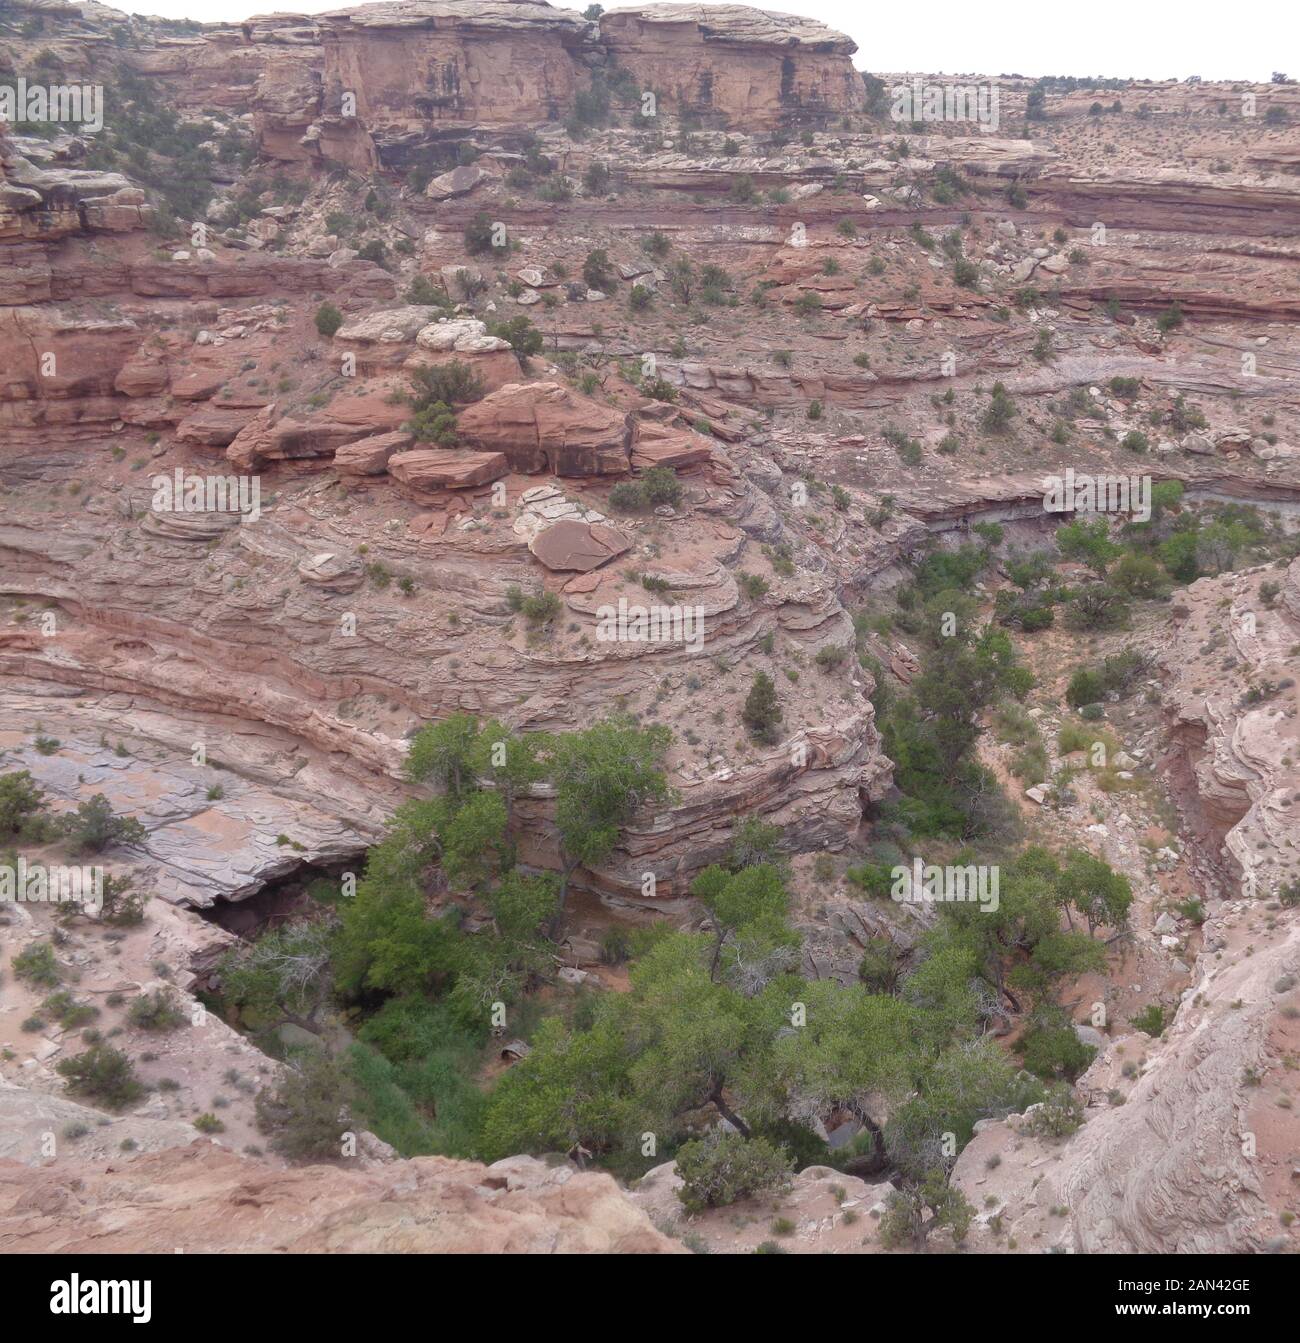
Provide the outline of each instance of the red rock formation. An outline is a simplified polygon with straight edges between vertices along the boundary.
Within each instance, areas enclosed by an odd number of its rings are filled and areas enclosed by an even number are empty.
[[[595,28],[573,11],[558,9],[536,0],[387,0],[381,3],[328,13],[319,18],[324,52],[324,111],[332,116],[345,112],[343,94],[355,95],[355,115],[369,129],[418,129],[447,124],[510,125],[558,119],[570,111],[583,69],[575,57],[594,38]]]
[[[526,472],[549,470],[561,476],[589,476],[627,472],[632,433],[627,415],[555,382],[509,384],[462,411],[458,423],[460,434],[474,447],[504,452],[512,470]]]
[[[714,117],[724,125],[748,129],[770,127],[791,119],[811,119],[858,110],[863,103],[862,84],[849,59],[857,49],[854,41],[812,19],[735,5],[650,4],[602,14],[599,29],[612,63],[630,71],[641,87],[663,96],[669,109]]]

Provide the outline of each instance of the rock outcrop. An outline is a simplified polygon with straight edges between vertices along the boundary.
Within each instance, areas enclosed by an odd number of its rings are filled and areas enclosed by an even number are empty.
[[[851,39],[810,18],[734,5],[650,4],[615,10],[600,17],[600,35],[614,64],[631,72],[640,86],[663,94],[670,110],[706,117],[731,128],[766,128],[793,121],[816,121],[860,109],[863,99],[862,82],[849,59],[857,49]]]
[[[485,1166],[433,1157],[396,1161],[362,1170],[334,1164],[276,1170],[203,1141],[105,1165],[65,1159],[41,1168],[0,1160],[0,1250],[51,1253],[443,1253],[684,1253],[684,1249],[657,1231],[607,1174],[588,1173],[522,1156]]]
[[[459,433],[475,448],[503,453],[512,470],[531,474],[547,470],[558,476],[590,476],[625,473],[629,468],[632,434],[628,416],[557,383],[510,383],[465,409],[458,418]]]

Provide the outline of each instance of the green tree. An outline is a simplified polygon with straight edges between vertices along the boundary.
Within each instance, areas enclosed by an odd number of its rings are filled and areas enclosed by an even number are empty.
[[[292,1064],[283,1069],[273,1085],[260,1091],[255,1099],[255,1113],[259,1129],[269,1136],[271,1148],[285,1157],[298,1160],[338,1157],[342,1152],[341,1138],[351,1124],[350,1109],[356,1094],[355,1085],[342,1060],[323,1049],[308,1049]]]
[[[328,1002],[332,984],[330,961],[332,929],[324,920],[288,925],[265,932],[252,943],[242,943],[226,954],[217,970],[224,999],[246,1012],[252,1012],[259,1028],[274,1027],[287,1022],[313,1033],[318,1030],[318,1015]]]
[[[8,836],[21,832],[34,820],[42,815],[45,805],[44,790],[32,777],[29,771],[23,770],[0,775],[0,834]]]
[[[602,249],[597,249],[588,253],[583,266],[583,278],[589,288],[607,292],[616,282],[616,276],[606,251]]]
[[[99,853],[111,847],[144,843],[146,832],[143,826],[133,818],[116,816],[107,798],[102,794],[97,794],[78,804],[76,811],[64,819],[63,828],[73,848],[83,852]]]
[[[555,821],[559,836],[563,868],[560,895],[561,912],[572,873],[580,866],[593,867],[608,858],[618,840],[620,831],[644,805],[669,801],[672,794],[663,771],[663,760],[673,734],[665,726],[637,727],[628,720],[611,718],[579,732],[556,735],[549,755],[549,774],[556,791]]]
[[[432,782],[439,785],[454,798],[459,799],[476,785],[475,760],[479,742],[479,722],[472,714],[456,713],[434,724],[427,724],[413,739],[407,754],[405,765],[408,776],[416,782]]]
[[[757,963],[769,959],[772,970],[788,968],[791,958],[780,954],[782,949],[792,951],[800,940],[786,925],[789,903],[782,872],[777,867],[760,864],[732,873],[716,865],[704,869],[692,883],[691,892],[706,909],[713,932],[714,940],[709,973],[716,980],[722,967],[724,945],[731,943],[736,960],[753,972]]]
[[[742,721],[756,741],[765,744],[774,744],[779,738],[779,725],[783,717],[774,682],[766,672],[757,671],[742,710]]]
[[[1055,539],[1059,550],[1063,557],[1081,562],[1099,576],[1103,576],[1112,561],[1122,553],[1122,548],[1110,540],[1108,523],[1103,517],[1091,520],[1079,519],[1058,528]]]
[[[975,1211],[961,1192],[950,1185],[942,1171],[936,1170],[927,1173],[920,1183],[894,1192],[889,1197],[880,1220],[880,1237],[882,1245],[889,1249],[910,1248],[919,1251],[924,1250],[929,1236],[940,1229],[949,1230],[955,1243],[960,1244],[965,1238]]]
[[[1121,874],[1116,872],[1105,862],[1080,849],[1067,850],[1058,886],[1062,904],[1072,927],[1071,908],[1084,916],[1090,935],[1103,925],[1122,932],[1127,927],[1129,910],[1133,899],[1130,882]]]

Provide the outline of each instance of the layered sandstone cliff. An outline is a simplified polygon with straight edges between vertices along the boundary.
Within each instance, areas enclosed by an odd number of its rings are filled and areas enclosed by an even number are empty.
[[[669,109],[717,119],[722,125],[755,128],[803,118],[814,120],[858,110],[862,103],[862,84],[849,59],[857,49],[852,40],[812,19],[735,5],[652,4],[617,10],[600,17],[600,35],[614,64],[631,72],[641,87],[665,96]]]

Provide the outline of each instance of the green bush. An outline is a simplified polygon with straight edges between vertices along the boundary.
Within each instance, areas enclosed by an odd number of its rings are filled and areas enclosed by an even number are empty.
[[[326,301],[320,305],[315,316],[315,323],[318,333],[326,337],[331,337],[340,329],[344,320],[342,312],[333,303]]]
[[[675,507],[681,502],[682,488],[673,469],[667,466],[654,466],[645,471],[641,478],[641,488],[650,506],[667,505]]]
[[[416,369],[411,376],[416,388],[413,403],[417,411],[439,403],[449,406],[474,402],[484,395],[484,384],[480,375],[465,361],[454,360],[448,363]]]
[[[22,831],[35,820],[41,817],[44,811],[44,793],[42,788],[32,777],[29,771],[23,770],[0,775],[0,835],[12,835]]]
[[[545,624],[554,619],[563,609],[563,602],[557,594],[543,591],[523,598],[520,609],[525,618],[534,624]]]
[[[676,1193],[684,1206],[690,1213],[733,1204],[739,1200],[760,1195],[775,1196],[789,1187],[793,1165],[792,1158],[781,1148],[761,1137],[746,1138],[738,1134],[714,1130],[703,1138],[685,1143],[677,1152],[676,1165],[682,1184]]]
[[[1061,1079],[1072,1081],[1087,1068],[1096,1053],[1095,1047],[1082,1043],[1064,1013],[1051,1012],[1042,1014],[1033,1021],[1021,1040],[1020,1045],[1025,1068],[1033,1074],[1046,1080]]]
[[[15,976],[32,984],[43,987],[55,987],[62,977],[51,942],[35,942],[23,951],[14,955],[11,967]]]
[[[404,297],[406,303],[418,306],[428,306],[446,309],[451,305],[445,291],[433,283],[428,276],[421,274],[415,277],[407,288]]]
[[[138,996],[133,1000],[127,1013],[127,1019],[131,1025],[143,1030],[154,1032],[172,1031],[188,1024],[188,1018],[170,990],[161,988],[151,993]]]
[[[647,500],[639,482],[625,481],[614,485],[610,491],[609,505],[614,511],[627,512],[641,511],[647,507]]]
[[[259,1129],[269,1136],[272,1149],[290,1159],[315,1159],[338,1157],[341,1153],[341,1137],[350,1125],[350,1105],[356,1089],[342,1062],[323,1049],[305,1051],[295,1066],[286,1067],[273,1085],[260,1091],[255,1100],[255,1113]]]
[[[113,846],[143,843],[146,837],[145,828],[135,819],[115,815],[107,798],[102,794],[96,794],[88,800],[80,803],[75,812],[63,818],[62,827],[72,847],[79,852],[99,853]]]
[[[489,326],[489,333],[508,342],[522,360],[540,352],[543,345],[543,335],[526,316],[522,314]]]
[[[73,1094],[85,1097],[111,1109],[120,1110],[136,1102],[144,1095],[145,1089],[135,1076],[133,1065],[126,1054],[103,1043],[97,1043],[81,1054],[61,1060],[55,1068],[67,1081],[68,1090]]]
[[[499,251],[505,251],[506,247],[496,248],[496,235],[493,223],[486,213],[480,211],[473,216],[464,228],[463,239],[466,252],[472,256]]]
[[[1066,697],[1069,704],[1075,708],[1100,701],[1105,695],[1101,676],[1095,671],[1080,669],[1074,673],[1067,688]]]

